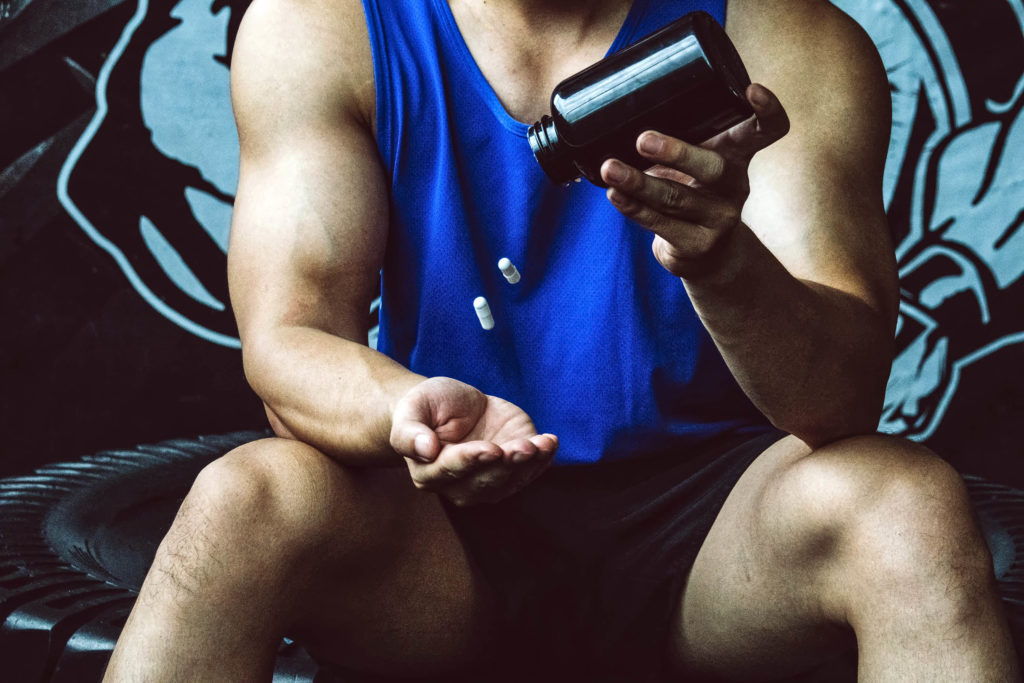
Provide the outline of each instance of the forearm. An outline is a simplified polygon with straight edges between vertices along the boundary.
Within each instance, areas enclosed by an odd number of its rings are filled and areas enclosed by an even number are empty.
[[[684,282],[696,310],[743,390],[774,425],[816,446],[846,435],[869,432],[876,428],[892,356],[893,335],[885,314],[861,299],[842,290],[794,278],[746,226],[740,224],[728,246],[729,255],[717,269],[699,278]]]
[[[281,424],[275,427],[278,432],[309,444],[335,459],[348,465],[392,465],[401,463],[401,458],[389,446],[392,413],[399,399],[411,388],[424,379],[386,356],[361,344],[310,327],[282,326],[243,347],[247,377],[253,388]]]

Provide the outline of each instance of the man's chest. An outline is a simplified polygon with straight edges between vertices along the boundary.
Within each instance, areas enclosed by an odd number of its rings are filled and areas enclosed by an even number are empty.
[[[549,112],[551,92],[559,82],[602,58],[615,39],[628,11],[629,3],[620,3],[585,28],[565,17],[560,22],[554,18],[545,31],[532,30],[526,25],[516,26],[516,22],[503,22],[497,17],[481,14],[480,7],[453,1],[450,6],[464,41],[482,74],[507,112],[518,121],[531,123]]]

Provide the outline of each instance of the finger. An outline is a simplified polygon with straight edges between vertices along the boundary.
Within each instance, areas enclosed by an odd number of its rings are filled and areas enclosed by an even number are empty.
[[[609,183],[608,198],[623,214],[647,228],[671,240],[672,235],[665,232],[677,232],[690,228],[676,225],[676,221],[718,229],[730,229],[740,217],[736,203],[714,193],[704,191],[673,181],[643,173],[615,159],[608,159],[602,166],[602,171],[607,170],[609,178],[619,179]]]
[[[530,441],[538,448],[538,452],[543,456],[549,458],[553,458],[557,452],[559,445],[559,440],[554,434],[546,433],[530,437]]]
[[[438,456],[433,462],[423,465],[417,476],[422,481],[445,483],[466,478],[475,471],[489,464],[497,462],[501,459],[502,451],[496,444],[488,441],[480,440],[468,442],[444,445]]]
[[[519,438],[500,444],[505,457],[506,462],[516,464],[524,462],[530,459],[537,453],[538,449],[533,442],[526,438]]]
[[[519,491],[527,486],[544,472],[552,464],[554,453],[551,451],[545,451],[539,450],[532,459],[512,468],[511,476],[505,487],[511,492]]]
[[[661,165],[654,165],[644,171],[644,173],[651,176],[673,181],[685,185],[695,185],[696,181],[693,177],[683,172]]]
[[[757,83],[752,83],[747,89],[745,93],[755,113],[756,129],[754,135],[759,144],[759,148],[763,148],[782,138],[789,132],[790,126],[788,115],[776,95],[766,87]]]
[[[550,464],[557,446],[557,439],[552,435],[536,435],[528,439],[516,439],[502,445],[502,450],[512,453],[514,457],[478,470],[465,479],[455,484],[453,488],[445,493],[461,500],[463,505],[487,502],[496,502],[515,494],[540,475]]]
[[[496,502],[514,494],[539,476],[550,465],[557,450],[559,441],[555,435],[547,433],[523,439],[516,439],[502,445],[502,450],[523,452],[532,449],[532,458],[514,463],[505,461],[489,463],[473,469],[463,478],[448,478],[440,482],[431,481],[428,486],[441,493],[458,506],[489,502]]]
[[[639,136],[636,143],[638,152],[649,161],[686,174],[705,185],[714,185],[720,183],[730,171],[728,164],[721,154],[713,150],[693,145],[672,137],[653,131],[646,131]]]
[[[790,121],[781,103],[772,91],[760,84],[752,83],[745,93],[755,115],[710,141],[709,148],[722,150],[723,155],[733,155],[748,160],[758,152],[784,137],[790,129]]]
[[[464,477],[443,482],[431,482],[432,489],[458,506],[464,506],[498,501],[516,492],[520,488],[510,483],[514,472],[521,468],[499,461],[495,461],[473,471]]]
[[[616,209],[639,225],[653,232],[661,241],[671,246],[672,256],[686,261],[696,259],[712,250],[716,242],[716,232],[710,228],[677,218],[669,217],[613,188],[608,190],[607,196]]]
[[[476,473],[464,485],[460,484],[464,496],[475,502],[496,502],[513,494],[520,489],[514,481],[516,466],[510,466],[503,463],[496,463]]]
[[[528,441],[535,450],[531,458],[519,460],[520,467],[514,468],[515,477],[520,481],[519,488],[531,481],[550,464],[553,460],[558,448],[558,438],[551,434],[544,434],[531,436]]]

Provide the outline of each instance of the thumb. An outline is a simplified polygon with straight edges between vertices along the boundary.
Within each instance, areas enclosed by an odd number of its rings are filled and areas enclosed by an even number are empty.
[[[390,446],[402,456],[426,463],[433,461],[438,455],[440,443],[436,434],[425,425],[410,420],[393,423],[390,439]]]
[[[424,401],[418,401],[411,397],[407,397],[400,402],[393,413],[390,437],[390,445],[397,452],[405,457],[422,462],[432,462],[438,455],[440,448],[440,440],[434,431],[425,422],[432,416],[428,405],[423,405]]]
[[[721,147],[722,153],[734,158],[748,161],[758,152],[784,137],[789,132],[790,122],[787,114],[781,103],[772,91],[760,84],[753,83],[747,87],[745,94],[754,112],[753,116],[735,126],[713,140],[712,147]]]
[[[787,113],[776,95],[762,84],[752,83],[747,89],[745,93],[755,113],[756,129],[753,135],[755,144],[761,149],[768,146],[786,135],[790,128],[790,123]]]

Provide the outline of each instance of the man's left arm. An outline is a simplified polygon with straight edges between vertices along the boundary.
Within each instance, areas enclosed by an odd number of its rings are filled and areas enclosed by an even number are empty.
[[[613,160],[601,167],[611,202],[627,216],[655,233],[654,254],[664,267],[682,279],[695,308],[743,390],[772,423],[815,447],[844,436],[875,431],[892,357],[898,279],[882,201],[881,182],[889,130],[889,95],[884,70],[871,42],[857,25],[825,1],[752,2],[728,25],[754,80],[771,84],[775,94],[755,84],[746,91],[757,116],[698,148],[660,135],[644,134],[637,142],[642,154],[660,165],[644,174]]]

